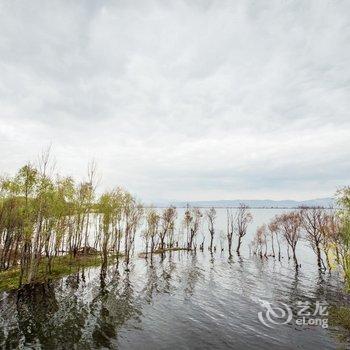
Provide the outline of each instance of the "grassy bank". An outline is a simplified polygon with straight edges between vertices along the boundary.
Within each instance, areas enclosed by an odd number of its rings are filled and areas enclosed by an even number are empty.
[[[346,307],[333,307],[330,309],[329,318],[330,324],[333,326],[340,326],[348,331],[350,331],[350,308]]]
[[[48,265],[46,257],[42,259],[39,265],[38,273],[35,279],[35,282],[44,282],[44,281],[57,279],[64,276],[78,272],[81,268],[86,267],[99,266],[102,261],[100,254],[96,253],[96,254],[83,255],[79,256],[74,259],[68,255],[56,257],[52,262],[52,266],[51,273],[49,273],[47,267]],[[0,291],[5,291],[17,289],[19,286],[20,271],[19,267],[15,267],[5,271],[0,272]]]
[[[341,342],[345,343],[349,341],[350,337],[350,308],[346,306],[342,306],[338,307],[331,307],[329,311],[329,324],[332,328],[334,327],[333,331],[335,335]]]

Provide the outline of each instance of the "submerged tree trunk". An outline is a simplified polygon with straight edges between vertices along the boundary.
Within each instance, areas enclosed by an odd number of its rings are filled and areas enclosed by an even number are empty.
[[[325,266],[323,260],[321,256],[321,250],[319,244],[316,243],[316,247],[317,261],[318,266],[319,270],[321,270],[325,268]]]
[[[293,261],[294,259],[296,269],[300,268],[299,267],[299,266],[296,254],[296,249],[294,248],[292,249],[293,255]]]
[[[278,238],[277,237],[278,249],[278,256],[279,262],[281,259],[281,251],[280,242]]]
[[[242,237],[240,235],[238,238],[238,243],[236,251],[239,256],[240,254],[241,241]]]
[[[275,257],[274,241],[274,234],[272,234],[271,237],[271,244],[272,252],[272,256]]]

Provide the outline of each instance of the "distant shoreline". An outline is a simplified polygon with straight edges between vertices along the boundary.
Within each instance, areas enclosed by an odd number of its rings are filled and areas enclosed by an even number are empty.
[[[163,199],[151,201],[146,201],[146,206],[151,206],[163,208],[171,205],[180,208],[186,208],[187,206],[201,208],[208,208],[212,207],[217,208],[238,208],[242,203],[253,209],[296,209],[309,207],[310,208],[338,208],[338,204],[334,197],[324,197],[322,198],[316,198],[305,200],[293,200],[287,199],[283,200],[261,199],[244,199],[214,200],[192,200],[188,201],[184,200],[169,200]]]
[[[343,209],[339,207],[335,207],[313,206],[306,206],[300,207],[302,206],[294,207],[277,207],[249,206],[250,209],[284,209],[289,210],[294,209],[292,210],[303,209],[319,208],[322,209],[330,209],[328,210],[334,209],[338,210]],[[212,205],[205,206],[189,205],[188,207],[195,207],[201,209],[215,208],[216,209],[236,209],[240,207],[238,206],[214,206],[216,205],[210,206]],[[169,206],[163,205],[157,205],[151,206],[153,205],[146,205],[142,207],[147,208],[155,208],[164,209],[172,205],[173,206],[179,209],[186,209],[187,207],[182,205],[180,206],[169,204]]]

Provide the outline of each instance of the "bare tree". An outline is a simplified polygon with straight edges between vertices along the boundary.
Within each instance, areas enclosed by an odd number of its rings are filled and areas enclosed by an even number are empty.
[[[277,226],[274,221],[272,221],[268,224],[268,228],[271,238],[271,244],[272,256],[275,257],[274,240],[274,239],[277,234],[277,230],[278,230]]]
[[[210,234],[210,244],[209,249],[211,253],[213,250],[213,241],[215,232],[214,225],[216,217],[216,211],[214,207],[213,207],[206,211],[206,217],[208,225],[208,229]]]
[[[235,221],[236,216],[235,215],[232,210],[233,209],[227,209],[227,231],[228,249],[230,259],[232,256],[232,246],[234,229]]]
[[[97,164],[93,159],[88,165],[87,172],[88,180],[87,178],[86,209],[86,223],[85,227],[84,250],[84,254],[86,254],[88,247],[89,230],[90,224],[90,217],[92,209],[94,199],[94,195],[96,190],[97,184],[97,178],[96,180],[97,172]]]
[[[177,212],[175,207],[171,206],[163,210],[161,217],[161,227],[159,231],[160,245],[162,252],[165,248],[165,238],[169,232],[169,231],[173,230],[175,225],[175,221],[177,217]]]
[[[280,237],[279,239],[280,232],[279,221],[278,217],[276,217],[269,223],[268,227],[271,237],[272,252],[273,256],[274,257],[275,257],[274,240],[275,237],[277,242],[278,248],[278,259],[281,260],[281,252]]]
[[[255,253],[259,255],[261,259],[263,256],[263,246],[267,247],[266,246],[266,226],[264,225],[258,227],[253,241],[253,245],[255,249]],[[266,256],[266,249],[264,255]]]
[[[296,254],[296,247],[300,237],[301,221],[300,215],[297,211],[283,214],[279,217],[279,221],[282,233],[292,251],[296,269],[298,270],[299,266]]]
[[[333,212],[325,213],[320,217],[319,228],[321,232],[321,243],[322,249],[326,258],[327,266],[330,271],[332,267],[330,260],[330,251],[334,250],[337,263],[340,263],[340,256],[339,247],[341,247],[341,226],[339,218],[334,211]]]
[[[126,193],[125,196],[124,212],[125,222],[125,226],[124,249],[125,255],[124,257],[126,266],[126,270],[128,270],[128,266],[130,259],[130,253],[133,247],[133,245],[137,228],[140,223],[143,213],[143,209],[141,205],[136,203],[133,197],[128,193]]]
[[[192,249],[193,247],[193,243],[194,239],[198,232],[200,228],[201,219],[203,215],[199,208],[193,208],[191,211],[191,217],[192,219],[190,221],[190,235],[188,245],[188,249]]]
[[[268,233],[267,228],[265,224],[263,224],[262,227],[263,237],[264,237],[265,253],[264,255],[267,259],[268,255]]]
[[[318,208],[314,207],[315,208],[304,208],[300,210],[301,225],[306,234],[306,238],[310,245],[313,250],[317,256],[317,262],[319,270],[326,269],[321,255],[321,245],[323,237],[322,230],[325,213],[323,209]]]
[[[158,233],[160,217],[156,210],[154,208],[150,208],[146,213],[146,223],[147,225],[145,233],[146,243],[146,258],[148,254],[148,240],[150,240],[150,247],[151,261],[152,261],[156,243],[155,240],[158,235]]]
[[[253,218],[248,206],[244,204],[240,204],[240,205],[237,211],[234,229],[236,233],[238,236],[238,243],[236,251],[239,256],[240,253],[240,249],[242,241],[242,238],[246,235],[248,226],[252,221]]]

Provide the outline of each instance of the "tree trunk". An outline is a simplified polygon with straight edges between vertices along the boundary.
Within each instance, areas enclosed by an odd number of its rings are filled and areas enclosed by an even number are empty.
[[[292,248],[293,253],[293,257],[295,264],[296,269],[300,268],[299,267],[298,261],[296,255],[295,248]]]
[[[232,236],[228,235],[228,245],[229,257],[232,257],[231,249],[232,247]]]
[[[274,236],[272,233],[272,238],[271,242],[272,248],[272,256],[275,257],[274,242]]]
[[[316,245],[317,261],[318,266],[319,270],[322,270],[322,263],[321,252],[318,242]]]
[[[240,254],[241,240],[241,236],[239,236],[238,239],[238,243],[236,251],[239,256]]]

